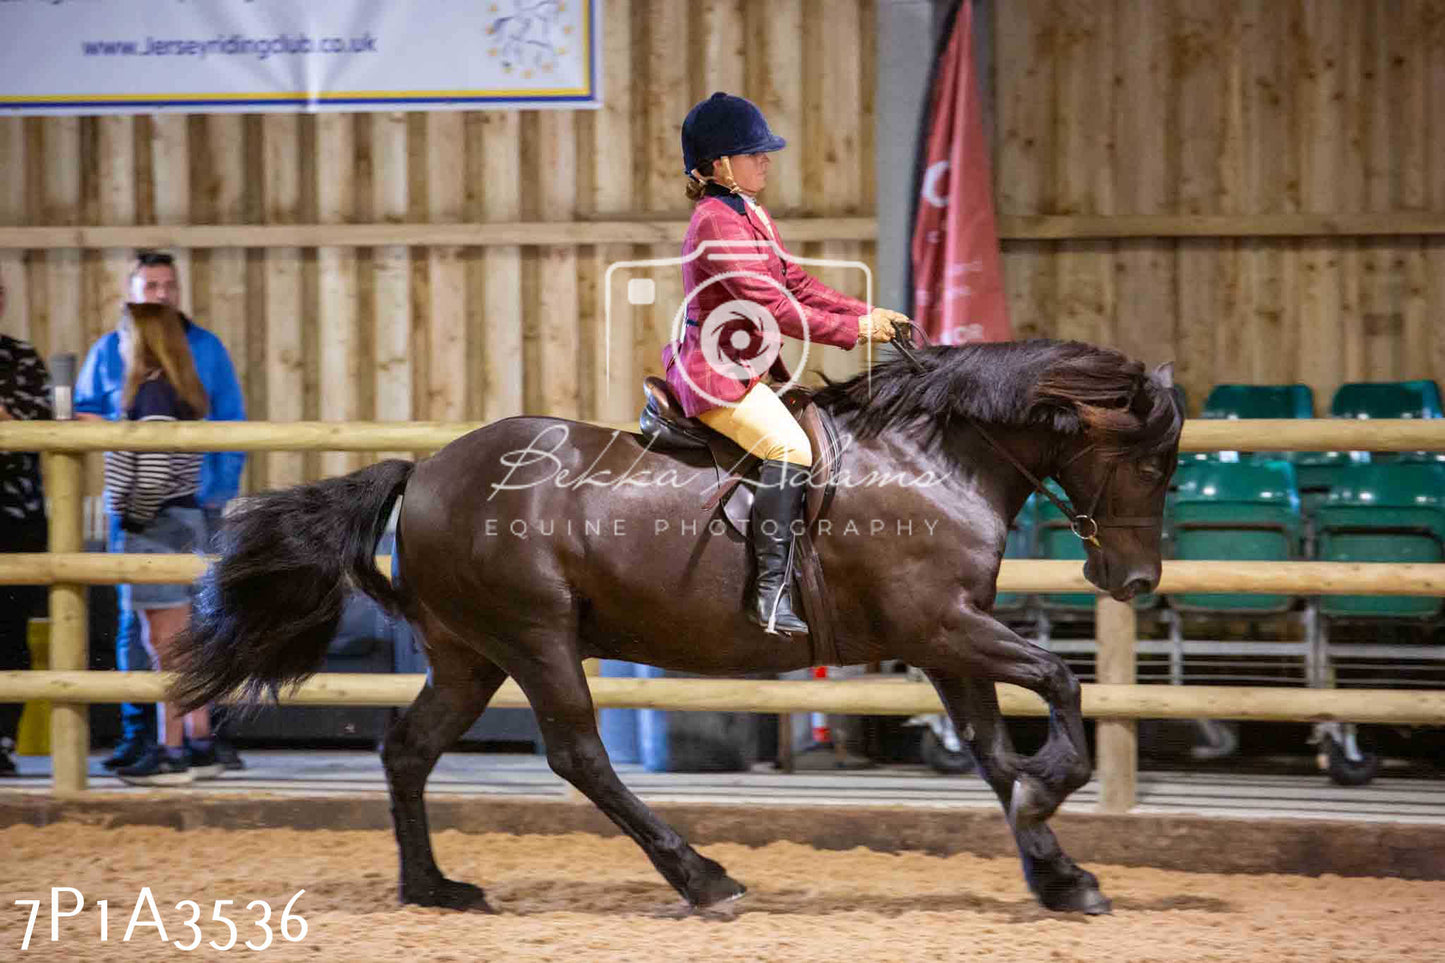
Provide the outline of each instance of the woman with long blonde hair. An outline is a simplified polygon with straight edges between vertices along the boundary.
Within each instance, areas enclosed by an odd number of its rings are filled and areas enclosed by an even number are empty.
[[[106,452],[105,485],[109,510],[120,517],[125,552],[151,554],[196,552],[204,540],[204,519],[197,497],[202,458],[198,452]],[[152,303],[127,304],[120,326],[121,351],[125,367],[122,402],[128,421],[193,421],[206,415],[208,397],[197,373],[179,313],[169,305]],[[211,743],[209,710],[204,708],[182,715],[165,702],[157,705],[161,742],[133,764],[116,771],[124,781],[147,785],[177,785],[220,774]],[[173,668],[173,642],[190,618],[189,585],[138,585],[132,587],[132,605],[142,615],[143,639],[153,665],[163,671]]]

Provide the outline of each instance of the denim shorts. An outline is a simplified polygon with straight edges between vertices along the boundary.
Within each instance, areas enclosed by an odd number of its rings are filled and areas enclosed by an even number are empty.
[[[188,554],[198,551],[204,540],[204,520],[201,508],[173,506],[163,507],[155,519],[140,533],[121,530],[119,541],[113,551],[138,554]],[[130,602],[134,609],[170,608],[189,604],[191,589],[190,583],[164,584],[148,584],[138,583],[131,585]]]

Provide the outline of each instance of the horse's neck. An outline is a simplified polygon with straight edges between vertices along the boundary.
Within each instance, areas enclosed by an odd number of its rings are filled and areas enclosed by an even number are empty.
[[[885,433],[874,438],[861,440],[845,429],[841,432],[846,464],[849,450],[876,458],[892,471],[903,473],[915,481],[927,473],[936,478],[969,476],[974,479],[974,486],[1008,519],[1012,520],[1034,489],[1032,483],[975,431],[962,428],[945,435],[938,445],[925,445],[921,439],[905,432]],[[1043,432],[990,427],[992,437],[1039,479],[1051,471],[1052,438]]]

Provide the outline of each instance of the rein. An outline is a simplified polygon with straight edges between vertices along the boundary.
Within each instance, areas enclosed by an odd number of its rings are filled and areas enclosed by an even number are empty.
[[[1146,516],[1113,516],[1101,522],[1096,518],[1096,513],[1119,465],[1119,460],[1111,461],[1103,481],[1092,499],[1086,512],[1079,513],[1068,500],[1054,493],[1011,452],[994,438],[977,420],[969,418],[968,422],[988,444],[1032,484],[1036,492],[1048,499],[1070,522],[1070,529],[1075,536],[1102,549],[1098,534],[1101,528],[1146,528],[1160,525],[1162,521]],[[914,353],[913,338],[915,334],[926,341],[926,337],[914,322],[894,322],[895,333],[890,343],[918,374],[926,369]],[[1098,446],[1095,441],[1074,454],[1056,470],[1061,471]]]

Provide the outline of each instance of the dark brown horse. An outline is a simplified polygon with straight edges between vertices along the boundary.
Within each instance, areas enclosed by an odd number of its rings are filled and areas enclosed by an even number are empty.
[[[794,670],[811,664],[809,640],[764,634],[743,615],[749,552],[732,530],[707,518],[701,508],[716,478],[704,453],[649,451],[640,436],[556,419],[519,416],[476,430],[423,462],[385,461],[351,475],[256,496],[225,524],[218,562],[207,572],[183,646],[189,657],[176,689],[177,702],[200,706],[239,686],[254,698],[316,671],[335,628],[348,582],[410,621],[425,644],[432,670],[419,697],[391,728],[382,751],[400,854],[401,901],[457,908],[488,908],[480,887],[444,878],[430,848],[423,788],[440,754],[472,724],[508,675],[522,687],[537,715],[552,770],[583,792],[645,851],[661,874],[695,907],[738,897],[745,889],[658,818],[617,779],[599,737],[582,659],[600,656],[713,675]],[[1082,344],[1041,341],[922,349],[913,365],[894,360],[816,394],[842,441],[840,486],[815,540],[831,587],[841,665],[898,658],[925,670],[1009,816],[1030,888],[1049,909],[1106,912],[1096,878],[1067,857],[1044,820],[1090,775],[1078,682],[1061,659],[1010,630],[990,615],[1008,525],[1034,487],[1024,474],[1055,477],[1075,503],[1098,515],[1098,543],[1089,546],[1085,575],[1119,600],[1153,589],[1160,573],[1160,520],[1182,425],[1167,366],[1151,375],[1123,355]],[[1051,708],[1048,742],[1031,758],[1014,752],[996,702],[995,682],[1019,684],[1041,695]],[[373,549],[398,495],[398,577],[391,583],[374,567]]]

